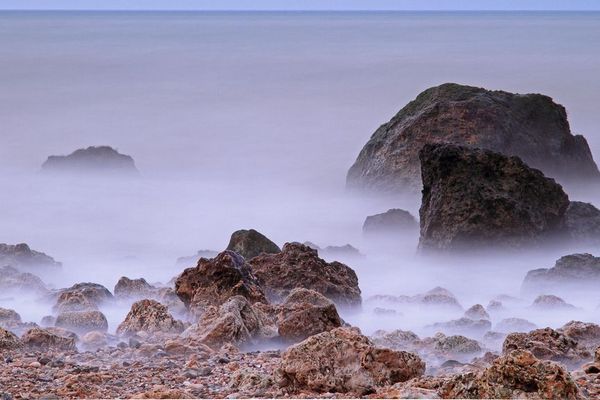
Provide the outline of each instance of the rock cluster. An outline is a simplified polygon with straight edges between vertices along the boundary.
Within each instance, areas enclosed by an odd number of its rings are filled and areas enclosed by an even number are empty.
[[[487,149],[509,156],[518,156],[529,165],[562,182],[586,181],[598,182],[600,175],[584,137],[571,134],[565,109],[550,98],[539,94],[515,94],[449,83],[428,89],[407,105],[388,122],[377,129],[360,153],[347,175],[347,187],[380,192],[418,191],[421,187],[421,166],[418,155],[424,145],[432,143],[448,143]]]
[[[552,268],[545,268],[532,270],[527,273],[522,285],[522,291],[529,293],[543,293],[548,291],[561,290],[567,291],[572,289],[594,291],[600,283],[600,257],[595,257],[590,254],[572,254],[560,258]]]

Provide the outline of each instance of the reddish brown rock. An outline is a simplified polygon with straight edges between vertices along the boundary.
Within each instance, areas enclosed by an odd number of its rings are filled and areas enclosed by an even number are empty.
[[[21,340],[24,346],[33,350],[38,350],[45,351],[49,350],[66,351],[76,351],[76,335],[59,328],[48,328],[44,329],[38,328],[33,328],[28,331],[22,336]]]
[[[209,307],[198,323],[185,330],[182,336],[194,342],[198,342],[214,348],[219,348],[225,344],[247,345],[256,343],[274,337],[276,334],[274,322],[261,309],[252,305],[244,296],[234,296],[219,307]]]
[[[144,278],[134,279],[130,279],[127,277],[121,277],[115,286],[114,291],[114,296],[118,298],[122,298],[139,299],[148,298],[154,296],[157,290],[158,289],[148,283]]]
[[[57,299],[56,303],[53,308],[54,311],[58,313],[67,312],[75,312],[92,311],[98,309],[97,305],[91,300],[84,295],[83,293],[75,291],[67,291],[60,294]]]
[[[579,347],[577,341],[569,337],[558,331],[548,328],[532,330],[531,332],[525,333],[512,333],[507,336],[503,344],[503,354],[507,354],[514,350],[525,350],[529,351],[536,357],[543,360],[550,360],[560,362],[570,366],[575,366],[580,365],[592,357],[590,353],[583,348]]]
[[[489,314],[488,314],[483,306],[479,304],[476,304],[470,308],[466,311],[465,312],[464,317],[474,320],[478,320],[482,319],[485,320],[489,320],[491,319]]]
[[[531,308],[535,308],[539,310],[561,310],[576,309],[573,305],[567,303],[561,298],[557,296],[551,295],[539,295],[534,301]]]
[[[16,335],[9,331],[2,328],[0,328],[0,351],[11,350],[17,349],[17,348],[21,347],[21,343],[19,339]]]
[[[182,322],[175,319],[168,311],[167,307],[154,300],[145,299],[135,302],[132,306],[124,321],[117,327],[117,334],[126,336],[135,334],[141,331],[148,333],[156,333],[160,332],[169,333],[178,333],[183,331],[184,327]]]
[[[539,361],[530,351],[514,350],[493,361],[492,365],[481,372],[461,374],[444,381],[438,391],[442,398],[461,398],[476,399],[483,398],[506,399],[554,399],[577,400],[583,398],[576,384],[567,371],[557,364],[549,361]]]
[[[250,262],[253,271],[259,282],[265,289],[267,296],[274,301],[282,301],[294,288],[301,288],[310,289],[320,293],[335,302],[339,306],[352,307],[361,305],[361,294],[358,284],[358,279],[355,272],[347,266],[338,262],[329,263],[318,257],[317,251],[308,246],[297,243],[286,243],[281,253],[275,254],[263,254],[254,258]]]
[[[94,283],[84,282],[86,283],[78,283],[68,288],[59,290],[54,294],[57,299],[54,308],[55,312],[76,311],[85,311],[96,310],[101,305],[111,302],[114,299],[112,293],[102,285]]]
[[[106,332],[108,329],[108,323],[106,318],[102,312],[98,311],[76,311],[74,312],[63,312],[58,315],[55,322],[55,326],[77,333],[82,334],[92,331],[99,331]]]
[[[360,396],[372,393],[379,387],[405,381],[423,374],[425,370],[425,365],[418,356],[410,353],[374,347],[371,342],[356,329],[348,328],[336,328],[336,329],[313,336],[287,349],[283,354],[281,366],[278,372],[281,387],[293,394],[303,391],[320,393],[327,392],[349,393]]]
[[[578,342],[578,347],[583,347],[593,353],[600,345],[600,325],[578,321],[571,321],[558,329],[558,331]]]
[[[201,314],[206,307],[213,306],[219,306],[234,296],[242,296],[248,299],[251,303],[258,302],[267,302],[262,289],[253,273],[251,268],[242,257],[234,252],[226,250],[213,259],[199,259],[197,267],[186,269],[177,279],[175,285],[176,293],[188,308],[196,313]]]
[[[303,340],[310,336],[342,326],[342,321],[338,314],[335,305],[328,299],[319,293],[312,290],[300,288],[295,288],[288,296],[279,308],[277,320],[278,332],[280,337],[285,340],[295,342]]]

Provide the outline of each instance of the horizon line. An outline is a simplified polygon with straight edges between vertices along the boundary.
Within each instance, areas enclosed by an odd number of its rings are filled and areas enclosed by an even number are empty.
[[[591,12],[598,13],[600,9],[402,9],[404,10],[396,9],[214,9],[178,8],[168,9],[154,8],[156,9],[122,8],[107,9],[101,8],[66,8],[62,9],[56,8],[39,9],[27,8],[4,8],[0,7],[0,11],[23,11],[27,12],[50,11],[87,11],[94,12],[98,11],[119,12],[119,11],[162,12],[178,11],[185,12],[350,12],[372,12],[376,13],[381,12]]]

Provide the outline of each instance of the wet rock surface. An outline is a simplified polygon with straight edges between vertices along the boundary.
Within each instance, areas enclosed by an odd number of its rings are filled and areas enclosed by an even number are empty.
[[[274,254],[281,252],[281,250],[275,243],[259,232],[253,229],[248,230],[238,230],[232,234],[226,250],[234,251],[242,256],[247,260],[257,256],[263,253]]]
[[[546,96],[535,94],[524,95],[448,83],[426,90],[374,133],[362,150],[347,176],[347,186],[367,191],[384,192],[418,191],[421,187],[421,166],[419,162],[419,152],[427,143],[449,143],[486,149],[510,156],[518,156],[531,166],[542,170],[546,175],[564,182],[575,182],[582,181],[595,182],[600,179],[600,175],[584,137],[571,134],[565,109]]]
[[[338,306],[353,307],[361,305],[361,294],[356,273],[349,267],[336,261],[329,263],[318,257],[317,251],[308,246],[297,243],[286,243],[280,254],[263,254],[252,259],[250,265],[260,284],[264,288],[267,295],[272,301],[282,301],[294,288],[301,288],[310,289],[320,293],[335,302]]]
[[[421,228],[419,246],[422,251],[440,251],[479,250],[492,247],[518,248],[541,245],[564,235],[564,216],[570,201],[562,188],[553,180],[545,177],[541,172],[530,168],[516,157],[508,157],[489,151],[446,144],[424,145],[420,153],[423,182],[423,192],[420,216]]]

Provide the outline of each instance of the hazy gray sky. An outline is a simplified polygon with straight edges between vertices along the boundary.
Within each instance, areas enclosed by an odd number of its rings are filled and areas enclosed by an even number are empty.
[[[271,9],[292,10],[438,10],[600,10],[600,1],[596,0],[1,0],[0,9],[152,9],[167,10],[171,9],[228,10],[267,10]]]

